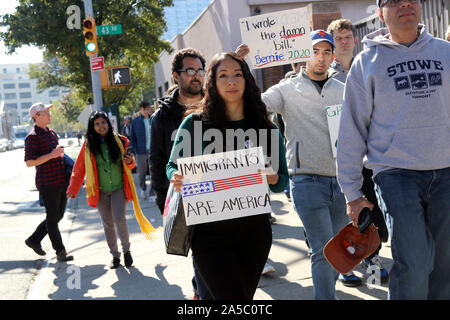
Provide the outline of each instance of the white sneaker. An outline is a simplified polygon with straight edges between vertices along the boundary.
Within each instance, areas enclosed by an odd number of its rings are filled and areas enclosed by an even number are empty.
[[[263,270],[262,275],[275,272],[275,270],[273,266],[266,262],[266,263]]]

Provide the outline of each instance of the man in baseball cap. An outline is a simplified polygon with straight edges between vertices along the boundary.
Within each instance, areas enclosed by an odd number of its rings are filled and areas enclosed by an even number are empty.
[[[53,105],[51,104],[44,105],[42,102],[39,102],[34,104],[30,107],[29,112],[30,118],[34,120],[35,115],[42,111],[48,110],[48,109],[53,107]]]
[[[327,108],[341,104],[344,90],[344,84],[333,78],[329,68],[333,60],[334,44],[332,35],[323,30],[316,30],[311,33],[313,50],[311,54],[312,60],[306,61],[306,67],[301,70],[298,75],[271,87],[262,94],[262,99],[269,111],[281,114],[285,121],[286,129],[288,168],[290,177],[291,197],[294,208],[302,221],[312,251],[311,260],[311,270],[314,288],[313,290],[314,300],[335,300],[335,287],[338,274],[324,257],[323,249],[327,242],[348,223],[349,219],[346,215],[345,199],[337,184],[335,160],[330,145],[330,137],[328,123],[324,113]]]
[[[58,144],[58,137],[55,131],[47,127],[50,123],[50,114],[49,110],[52,106],[51,104],[45,105],[39,102],[32,105],[29,110],[29,114],[35,124],[33,130],[29,133],[25,139],[25,160],[27,167],[36,167],[36,175],[35,182],[43,201],[46,211],[46,217],[38,226],[31,236],[25,240],[25,244],[32,249],[39,255],[43,256],[47,253],[41,248],[41,241],[48,234],[58,261],[68,261],[73,260],[73,256],[68,254],[63,243],[58,225],[58,223],[63,217],[67,201],[66,194],[67,183],[63,157],[64,157],[64,148]]]
[[[320,42],[325,41],[330,43],[333,49],[333,51],[335,46],[334,43],[333,36],[329,33],[324,30],[316,30],[311,32],[312,44],[313,46]]]

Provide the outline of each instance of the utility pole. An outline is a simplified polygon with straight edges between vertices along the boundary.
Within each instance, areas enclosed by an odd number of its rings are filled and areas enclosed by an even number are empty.
[[[94,102],[94,106],[95,110],[101,110],[103,107],[102,91],[101,87],[100,76],[99,72],[95,71],[92,71],[92,69],[90,66],[91,72],[92,87]],[[86,20],[90,17],[95,20],[92,3],[92,0],[83,0],[84,3],[85,15]],[[94,53],[89,56],[90,65],[92,59],[97,57],[99,53]]]

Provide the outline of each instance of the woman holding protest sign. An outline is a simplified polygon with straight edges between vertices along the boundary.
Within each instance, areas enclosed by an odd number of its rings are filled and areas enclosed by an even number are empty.
[[[288,175],[283,140],[279,132],[269,119],[266,107],[262,101],[260,92],[246,62],[234,53],[229,52],[216,55],[208,66],[205,97],[202,103],[201,113],[188,115],[180,125],[167,168],[167,175],[177,192],[181,192],[183,185],[183,177],[177,166],[177,159],[198,154],[193,152],[189,155],[187,150],[197,150],[196,145],[200,145],[201,154],[208,154],[207,142],[212,140],[205,137],[207,131],[222,133],[213,140],[223,139],[222,144],[217,145],[227,146],[221,150],[214,148],[215,153],[233,150],[238,150],[262,145],[266,159],[271,159],[276,168],[269,167],[258,172],[266,176],[271,192],[283,192],[288,182]],[[194,228],[191,246],[195,263],[210,292],[215,299],[226,299],[251,300],[256,290],[258,282],[270,250],[272,239],[271,227],[268,214],[260,214],[198,224]],[[190,136],[192,148],[180,148],[184,139],[182,131],[194,133]],[[196,136],[196,131],[192,129],[198,119],[202,126],[201,136]],[[256,141],[242,137],[248,134],[249,130],[255,131]],[[232,131],[233,140],[226,139]]]

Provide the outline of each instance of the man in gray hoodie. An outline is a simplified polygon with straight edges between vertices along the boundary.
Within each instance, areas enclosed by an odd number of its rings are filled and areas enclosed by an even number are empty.
[[[362,208],[372,208],[372,204],[363,197],[361,190],[363,157],[367,156],[367,167],[373,170],[376,189],[391,237],[392,254],[394,263],[390,273],[389,299],[450,299],[450,275],[447,270],[450,263],[450,149],[448,145],[450,130],[450,44],[442,40],[433,38],[419,22],[421,18],[421,4],[419,0],[377,0],[380,19],[388,26],[368,35],[363,41],[365,48],[354,60],[347,79],[337,147],[338,180],[347,200],[347,213],[356,225]]]

